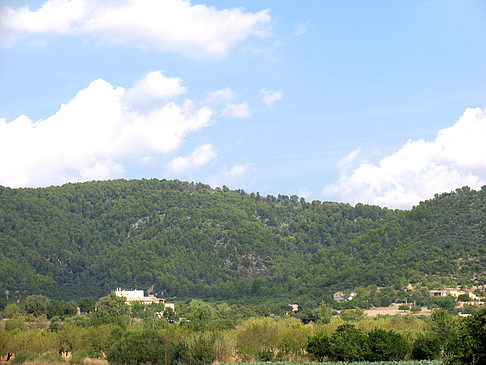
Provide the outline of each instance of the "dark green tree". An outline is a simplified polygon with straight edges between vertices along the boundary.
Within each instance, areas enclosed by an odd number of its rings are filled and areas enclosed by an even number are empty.
[[[464,364],[479,365],[486,364],[486,307],[483,307],[482,309],[474,313],[470,317],[463,318],[455,334],[450,337],[445,347],[445,352],[446,364],[453,365],[466,365]]]
[[[408,341],[400,334],[392,330],[376,329],[368,333],[369,351],[368,361],[396,361],[403,360],[410,351],[411,347]]]
[[[328,336],[324,334],[317,334],[317,335],[310,337],[307,342],[306,349],[313,359],[318,361],[323,362],[325,358],[330,356],[330,340]]]
[[[115,342],[110,346],[106,353],[107,359],[111,364],[136,365],[141,364],[164,364],[165,351],[165,337],[162,332],[152,329],[146,329],[144,330],[131,330],[127,331]],[[168,342],[168,363],[172,363],[173,354],[172,347]]]
[[[330,356],[333,360],[342,361],[363,361],[368,357],[369,349],[368,340],[366,335],[363,331],[356,329],[354,325],[347,323],[339,326],[331,337],[330,340]]]
[[[38,316],[47,314],[49,304],[50,300],[46,297],[42,295],[32,295],[27,297],[25,302],[24,305],[24,310],[27,314],[31,314],[35,316]]]

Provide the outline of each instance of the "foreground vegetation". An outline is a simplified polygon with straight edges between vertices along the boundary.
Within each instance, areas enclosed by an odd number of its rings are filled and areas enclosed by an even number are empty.
[[[486,360],[486,308],[481,308],[464,319],[439,308],[429,317],[411,316],[381,316],[372,319],[365,316],[345,317],[330,314],[327,306],[323,304],[319,307],[317,321],[305,323],[294,314],[275,316],[263,313],[261,307],[209,303],[193,299],[189,304],[177,303],[176,312],[164,309],[162,304],[126,304],[123,299],[110,294],[96,302],[85,298],[79,303],[83,313],[77,315],[69,311],[69,306],[53,305],[46,297],[30,296],[22,307],[11,303],[2,313],[8,318],[0,329],[0,356],[15,354],[14,362],[33,360],[53,362],[62,362],[61,353],[70,353],[70,363],[80,363],[87,358],[106,358],[111,364],[162,364],[166,345],[169,364],[201,364],[264,361],[304,362],[315,361],[358,361],[443,360],[445,364],[484,364]]]

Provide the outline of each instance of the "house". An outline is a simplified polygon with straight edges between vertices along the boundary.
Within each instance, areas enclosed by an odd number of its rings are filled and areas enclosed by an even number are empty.
[[[333,294],[333,300],[336,301],[340,302],[341,301],[349,301],[353,299],[357,294],[357,293],[353,291],[346,297],[344,293],[345,292],[339,291]]]
[[[117,297],[124,297],[127,303],[130,304],[133,302],[139,302],[143,304],[160,303],[165,303],[165,299],[157,298],[154,296],[145,296],[143,290],[122,290],[121,288],[117,288],[114,293]]]
[[[289,306],[293,309],[291,309],[293,313],[296,313],[298,310],[299,305],[297,304],[289,304]]]

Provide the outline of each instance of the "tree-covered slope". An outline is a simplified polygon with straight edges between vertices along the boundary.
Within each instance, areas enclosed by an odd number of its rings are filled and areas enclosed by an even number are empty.
[[[115,287],[151,289],[166,296],[197,297],[232,300],[261,297],[318,298],[335,290],[370,285],[391,285],[416,281],[450,279],[462,281],[475,279],[484,280],[486,216],[486,187],[478,192],[464,188],[423,203],[409,211],[400,211],[359,204],[353,207],[347,204],[314,201],[309,203],[295,196],[263,196],[226,189],[212,189],[207,185],[165,180],[101,181],[35,189],[13,189],[0,187],[0,287],[2,294],[7,290],[10,296],[37,293],[64,298],[105,295]]]

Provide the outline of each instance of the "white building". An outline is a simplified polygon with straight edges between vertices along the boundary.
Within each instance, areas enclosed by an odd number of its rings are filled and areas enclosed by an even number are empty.
[[[132,302],[139,302],[144,304],[159,303],[164,303],[166,299],[157,298],[154,296],[145,296],[143,290],[122,290],[121,288],[117,288],[114,292],[116,296],[120,297],[124,297],[127,303],[129,304]]]

